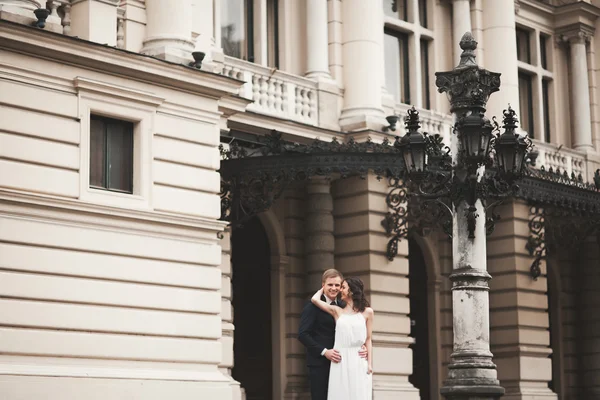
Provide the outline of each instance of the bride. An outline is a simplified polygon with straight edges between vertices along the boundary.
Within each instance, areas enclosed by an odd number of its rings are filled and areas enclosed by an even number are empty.
[[[328,400],[372,400],[372,329],[374,313],[365,297],[363,283],[359,278],[351,277],[343,281],[341,288],[341,297],[346,304],[344,308],[333,306],[321,300],[323,288],[316,292],[311,300],[313,304],[332,315],[336,322],[335,343],[333,348],[341,354],[341,363],[332,363],[330,373],[328,391]],[[364,343],[368,352],[366,360],[359,356],[359,350]]]

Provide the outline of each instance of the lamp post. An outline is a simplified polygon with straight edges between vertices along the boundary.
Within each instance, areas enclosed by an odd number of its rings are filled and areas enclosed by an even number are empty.
[[[459,42],[462,52],[459,65],[451,71],[436,73],[438,90],[447,93],[455,122],[450,151],[442,152],[440,140],[420,132],[418,113],[414,108],[409,111],[406,121],[407,134],[395,143],[404,157],[407,185],[411,194],[425,201],[443,202],[452,216],[453,268],[451,275],[453,311],[453,350],[447,378],[440,392],[447,399],[474,400],[497,399],[504,394],[504,389],[500,386],[489,343],[489,279],[486,263],[486,233],[490,232],[495,218],[487,215],[489,208],[514,194],[517,188],[516,183],[521,176],[525,159],[531,148],[531,140],[516,133],[517,121],[515,112],[509,107],[504,113],[503,125],[504,131],[501,135],[499,127],[484,116],[487,100],[500,86],[500,74],[481,69],[476,63],[474,52],[478,44],[468,31]]]

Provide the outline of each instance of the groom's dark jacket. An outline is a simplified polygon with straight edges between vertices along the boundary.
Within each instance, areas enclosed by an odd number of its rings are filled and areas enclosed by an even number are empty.
[[[299,341],[307,348],[307,367],[327,366],[331,362],[324,356],[320,356],[324,348],[332,349],[334,344],[335,332],[335,320],[330,314],[322,310],[309,301],[305,306],[301,315],[298,337]],[[337,300],[338,306],[343,306],[341,301]],[[321,296],[321,300],[325,301],[325,296]]]

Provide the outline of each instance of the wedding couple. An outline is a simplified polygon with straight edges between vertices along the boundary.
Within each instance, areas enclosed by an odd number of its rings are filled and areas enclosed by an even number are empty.
[[[312,400],[372,400],[372,329],[374,314],[364,294],[364,285],[360,279],[351,277],[344,280],[341,273],[333,268],[324,272],[322,279],[322,288],[318,290],[302,311],[298,338],[307,350],[307,362]]]

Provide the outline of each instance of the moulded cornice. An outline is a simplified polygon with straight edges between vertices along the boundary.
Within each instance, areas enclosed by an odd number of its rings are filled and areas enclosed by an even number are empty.
[[[248,111],[231,116],[228,123],[230,129],[238,129],[252,134],[265,135],[269,133],[273,130],[283,133],[286,137],[288,134],[293,142],[306,143],[318,138],[324,141],[330,141],[334,138],[344,142],[345,136],[338,131],[334,131],[321,128],[311,125],[264,115],[253,112]]]
[[[104,94],[112,97],[116,97],[157,107],[164,102],[165,98],[153,94],[122,86],[119,86],[82,77],[76,77],[73,82],[75,88],[77,88],[79,92],[92,92]]]
[[[218,240],[217,234],[224,231],[227,222],[199,217],[182,216],[150,210],[127,209],[74,200],[42,195],[34,195],[6,189],[0,189],[0,208],[4,213],[62,221],[73,224],[88,225],[126,231],[157,235],[170,238],[186,238],[211,242]]]
[[[228,118],[232,115],[244,112],[246,108],[252,101],[247,99],[240,96],[229,96],[223,98],[219,100],[219,112],[221,112],[223,117]]]
[[[586,2],[581,1],[579,2],[559,6],[554,9],[554,14],[555,28],[558,34],[563,32],[561,31],[570,31],[575,26],[585,27],[584,29],[593,33],[596,20],[600,15],[600,8]]]
[[[545,14],[552,15],[554,14],[555,7],[549,4],[543,3],[537,0],[515,0],[515,9],[517,1],[519,3],[519,7],[524,9],[531,9],[538,13],[541,12]]]
[[[6,49],[29,55],[35,58],[43,58],[93,70],[100,70],[105,73],[110,73],[136,80],[218,99],[230,95],[236,95],[238,91],[245,82],[235,79],[170,62],[112,47],[7,21],[0,21],[0,36],[2,40],[0,47]]]
[[[111,6],[115,6],[115,7],[119,5],[120,0],[71,0],[71,5],[73,5],[84,2],[94,2],[103,3]]]

